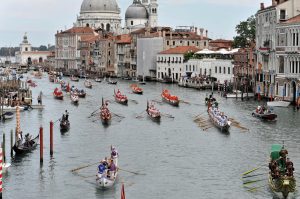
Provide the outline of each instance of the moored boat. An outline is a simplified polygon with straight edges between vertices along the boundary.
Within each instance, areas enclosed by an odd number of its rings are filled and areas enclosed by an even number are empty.
[[[56,87],[53,93],[54,98],[59,100],[63,100],[64,95],[63,94],[61,90],[57,88]]]
[[[247,93],[243,93],[243,96],[242,93],[240,90],[233,90],[233,92],[231,93],[227,93],[229,94],[224,95],[224,97],[229,98],[242,98],[242,95],[245,99],[247,97]],[[249,97],[254,97],[254,93],[248,93],[248,97],[251,98]]]
[[[11,107],[13,106],[3,106],[3,111],[6,112],[16,112],[17,110],[17,106]],[[25,107],[20,107],[19,105],[19,111],[24,111],[25,109]]]
[[[90,80],[85,80],[84,84],[86,88],[88,88],[92,89],[92,84]]]
[[[102,106],[100,108],[100,116],[101,120],[104,125],[108,125],[111,120],[112,116],[109,109],[108,108],[108,104],[106,101],[104,104],[104,100],[102,97]]]
[[[224,113],[220,112],[218,108],[214,107],[210,107],[208,110],[208,114],[211,121],[215,126],[221,130],[221,132],[228,132],[230,127],[231,123],[228,118]]]
[[[277,116],[270,108],[266,108],[263,106],[259,106],[252,112],[252,116],[255,117],[259,118],[260,119],[268,121],[272,121],[276,120]]]
[[[269,176],[268,180],[270,188],[276,193],[281,193],[285,199],[286,198],[287,198],[289,194],[295,192],[296,188],[296,180],[294,176],[294,168],[293,163],[288,157],[287,158],[288,152],[284,147],[284,146],[278,144],[274,144],[271,148],[269,167],[270,173],[269,171]]]
[[[161,114],[159,110],[158,110],[151,102],[149,106],[149,102],[147,102],[147,107],[146,111],[149,117],[153,120],[159,122],[161,118]]]
[[[133,84],[131,85],[132,91],[135,95],[136,94],[142,95],[143,93],[143,89],[139,87],[135,84]]]
[[[119,157],[117,150],[113,147],[111,147],[111,150],[110,159],[105,158],[105,159],[101,161],[98,167],[98,171],[96,175],[96,186],[102,189],[110,188],[114,185],[118,175],[118,155]]]
[[[161,95],[163,100],[164,101],[170,104],[171,105],[175,106],[179,106],[179,98],[177,96],[171,95],[169,91],[165,89],[165,91],[164,89]]]
[[[3,120],[8,120],[13,118],[14,114],[13,112],[6,112],[1,116],[5,119]]]
[[[119,89],[116,93],[114,89],[114,95],[116,102],[121,103],[119,104],[127,105],[128,104],[128,100],[127,96],[123,95],[122,94]]]
[[[267,102],[267,106],[272,107],[288,107],[290,104],[290,102],[286,101],[284,101],[280,98],[276,97],[274,100],[274,101]]]

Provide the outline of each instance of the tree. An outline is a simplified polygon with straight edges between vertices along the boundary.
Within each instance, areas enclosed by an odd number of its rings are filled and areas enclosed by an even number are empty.
[[[250,47],[251,43],[254,42],[255,42],[256,30],[256,19],[253,15],[246,20],[247,21],[242,21],[237,25],[235,29],[236,29],[237,35],[234,39],[233,47],[238,48],[245,48]]]
[[[48,50],[47,46],[43,45],[41,45],[38,49],[38,51],[47,51]]]

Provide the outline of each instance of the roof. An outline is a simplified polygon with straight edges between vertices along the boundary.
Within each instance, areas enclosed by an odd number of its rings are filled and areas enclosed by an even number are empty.
[[[84,0],[82,3],[80,13],[120,13],[120,10],[118,4],[116,0]]]
[[[81,35],[80,39],[81,37],[81,42],[93,42],[97,40],[98,36],[99,35]]]
[[[300,23],[300,14],[296,16],[289,19],[284,22],[283,23],[283,24],[296,23]]]
[[[130,44],[131,42],[131,36],[128,34],[124,34],[122,35],[118,35],[116,38],[116,43],[121,44]]]
[[[74,27],[70,29],[63,31],[57,33],[60,34],[72,34],[72,33],[78,34],[82,33],[81,34],[87,33],[94,34],[95,32],[92,28],[88,27]]]
[[[194,52],[192,53],[199,51],[200,49],[193,46],[177,46],[179,47],[169,49],[161,52],[158,54],[183,54],[191,52]]]

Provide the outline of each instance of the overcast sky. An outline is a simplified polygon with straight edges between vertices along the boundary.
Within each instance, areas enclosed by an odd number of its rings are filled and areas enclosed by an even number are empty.
[[[25,32],[28,33],[29,40],[34,46],[54,44],[54,35],[57,30],[63,30],[71,27],[76,20],[76,15],[79,15],[80,7],[83,0],[1,0],[0,9],[0,47],[7,46],[18,46]],[[234,26],[241,21],[256,13],[260,6],[260,2],[265,2],[267,6],[271,4],[271,0],[158,0],[159,6],[158,15],[159,13],[159,25],[175,27],[179,25],[192,25],[208,29],[210,38],[218,38],[231,39],[235,34]],[[118,0],[121,11],[121,16],[123,20],[126,8],[132,3],[132,0]]]

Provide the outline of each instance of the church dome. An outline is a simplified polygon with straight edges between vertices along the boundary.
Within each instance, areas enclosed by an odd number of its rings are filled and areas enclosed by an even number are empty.
[[[126,11],[125,15],[125,19],[148,19],[148,13],[147,9],[143,6],[139,0],[134,0],[133,4],[129,6],[127,10]]]
[[[107,12],[120,13],[120,9],[116,1],[117,0],[84,0],[81,6],[81,9],[80,13],[88,13],[103,12]]]

